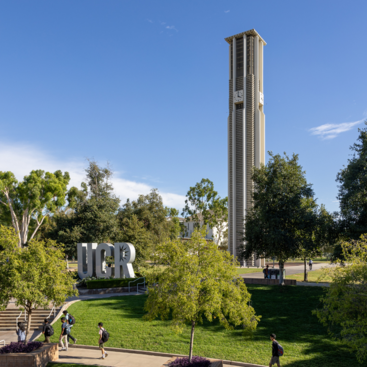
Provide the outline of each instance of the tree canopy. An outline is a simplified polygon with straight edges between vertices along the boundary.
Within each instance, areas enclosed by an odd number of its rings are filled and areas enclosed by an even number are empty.
[[[358,359],[361,363],[367,359],[367,235],[362,235],[358,241],[342,242],[341,247],[348,266],[339,265],[328,269],[324,269],[325,275],[332,278],[329,288],[326,288],[326,293],[322,299],[323,308],[315,311],[319,319],[328,329],[331,336],[341,340],[354,351],[355,351]]]
[[[28,241],[33,239],[45,219],[57,211],[56,210],[64,206],[67,200],[73,201],[73,191],[67,193],[67,186],[70,180],[69,174],[66,171],[63,175],[60,170],[53,173],[47,172],[40,170],[34,170],[19,183],[12,172],[0,172],[0,205],[4,206],[0,212],[0,220],[2,216],[2,223],[6,222],[5,216],[8,216],[7,221],[11,223],[15,230],[18,237],[18,246],[24,246]]]
[[[220,246],[223,241],[228,219],[228,198],[226,197],[222,199],[214,189],[214,183],[208,179],[202,179],[201,182],[190,188],[186,195],[185,206],[182,213],[187,219],[198,223],[199,226],[208,225],[212,228],[216,228],[215,234],[217,242]]]
[[[249,304],[251,297],[242,278],[237,275],[236,263],[228,251],[220,251],[217,245],[211,241],[207,242],[205,238],[205,231],[196,230],[189,241],[182,241],[177,239],[162,243],[157,246],[155,254],[155,261],[165,266],[164,270],[156,269],[148,276],[149,292],[145,306],[146,314],[144,319],[153,320],[159,317],[166,319],[172,318],[172,327],[179,332],[187,322],[191,326],[190,361],[192,356],[195,324],[202,323],[204,318],[211,322],[217,318],[220,324],[228,329],[241,325],[247,330],[255,330],[261,316],[256,316],[255,311]]]
[[[52,240],[45,241],[38,241],[34,239],[29,242],[27,247],[21,248],[18,245],[18,237],[14,229],[9,227],[0,226],[0,245],[3,249],[0,253],[0,309],[4,310],[12,297],[16,300],[16,305],[25,310],[27,314],[27,339],[30,327],[32,315],[32,311],[37,308],[48,308],[50,304],[57,306],[62,305],[67,298],[78,293],[73,288],[74,280],[72,274],[66,270],[65,256],[62,247]]]
[[[263,165],[259,168],[254,167],[252,176],[254,184],[253,197],[253,206],[246,212],[244,236],[246,243],[242,251],[242,256],[247,259],[254,255],[258,257],[274,257],[278,259],[281,272],[280,284],[283,280],[283,271],[284,263],[290,258],[298,256],[302,248],[309,248],[313,241],[312,236],[317,219],[314,210],[313,190],[306,180],[304,172],[298,161],[298,155],[293,154],[292,157],[276,155],[269,152],[270,158],[267,165]]]

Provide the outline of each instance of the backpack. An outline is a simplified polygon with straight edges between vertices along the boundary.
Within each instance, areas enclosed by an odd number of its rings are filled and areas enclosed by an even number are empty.
[[[73,316],[69,314],[69,323],[70,325],[74,325],[75,324],[75,320],[74,316]]]
[[[103,330],[102,333],[102,342],[104,343],[108,341],[109,339],[109,333],[105,330]]]
[[[284,354],[284,349],[278,342],[278,354],[279,356],[283,356]]]
[[[46,329],[45,334],[47,333],[46,337],[47,336],[52,336],[54,334],[54,330],[52,326],[51,325],[47,325],[48,327]]]

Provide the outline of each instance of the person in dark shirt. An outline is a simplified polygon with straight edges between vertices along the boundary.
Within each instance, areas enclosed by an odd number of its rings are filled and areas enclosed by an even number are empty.
[[[50,327],[48,319],[44,319],[44,324],[42,334],[44,334],[45,338],[44,343],[50,343]]]
[[[276,335],[271,333],[270,338],[272,342],[272,357],[269,364],[269,367],[274,366],[272,365],[277,364],[278,367],[280,367],[279,357],[278,348],[278,343],[276,340]]]
[[[266,265],[266,268],[263,269],[264,279],[270,278],[269,277],[269,267],[270,266]]]

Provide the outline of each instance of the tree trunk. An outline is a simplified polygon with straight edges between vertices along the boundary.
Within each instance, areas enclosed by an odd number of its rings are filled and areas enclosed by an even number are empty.
[[[27,319],[27,323],[26,336],[25,343],[29,342],[28,341],[28,337],[30,329],[31,323],[32,309],[30,306],[29,309],[27,311],[28,316]]]
[[[284,265],[284,261],[281,261],[280,259],[279,264],[280,275],[279,280],[279,285],[284,285],[283,273]]]
[[[308,281],[307,266],[306,262],[306,258],[304,258],[304,282],[307,282]]]
[[[189,362],[191,362],[192,358],[193,345],[194,335],[195,321],[192,321],[191,335],[190,344],[189,358]]]

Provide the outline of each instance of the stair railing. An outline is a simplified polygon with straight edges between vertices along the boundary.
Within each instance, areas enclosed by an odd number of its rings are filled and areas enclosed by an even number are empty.
[[[55,310],[56,312],[55,307],[54,305],[53,307],[50,312],[50,313],[47,318],[48,320],[53,312],[54,314],[54,318],[55,316]]]
[[[138,286],[142,284],[144,284],[145,287],[145,277],[141,277],[136,279],[135,279],[129,282],[128,285],[128,291],[130,294],[130,284],[134,282],[138,281],[142,279],[144,279],[144,282],[143,283],[139,283],[137,284],[137,288],[138,290]]]
[[[144,279],[143,277],[144,281],[143,283],[138,283],[137,286],[137,294],[139,292],[139,288],[138,290],[139,285],[143,285],[143,288],[145,288],[145,276]]]

